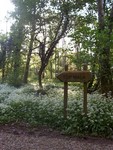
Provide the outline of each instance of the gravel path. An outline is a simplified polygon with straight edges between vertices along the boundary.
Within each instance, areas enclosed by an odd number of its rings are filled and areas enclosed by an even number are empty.
[[[62,135],[57,131],[52,130],[45,127],[41,128],[30,129],[25,127],[15,126],[0,126],[0,150],[113,150],[113,140],[100,138],[90,137],[83,138],[75,137],[70,137]]]

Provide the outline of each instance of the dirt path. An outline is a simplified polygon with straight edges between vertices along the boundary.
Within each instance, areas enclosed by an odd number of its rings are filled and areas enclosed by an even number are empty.
[[[0,126],[0,150],[113,150],[113,140],[104,139],[100,138],[96,138],[92,137],[82,138],[70,137],[62,135],[57,131],[54,131],[50,129],[46,128],[43,127],[43,128],[30,129],[25,127],[15,126],[11,126],[7,125],[9,126]]]

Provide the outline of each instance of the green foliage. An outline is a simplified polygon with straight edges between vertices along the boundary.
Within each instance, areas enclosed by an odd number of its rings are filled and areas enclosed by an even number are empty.
[[[91,64],[93,60],[93,58],[92,54],[88,54],[88,53],[84,51],[81,51],[76,54],[77,56],[72,57],[72,59],[73,63],[77,64],[75,65],[78,66],[78,69],[80,65],[81,67],[84,63],[88,64]]]
[[[111,137],[113,134],[113,99],[108,94],[108,98],[105,98],[104,96],[97,93],[91,94],[93,95],[88,95],[88,112],[87,117],[83,112],[83,98],[82,91],[78,88],[74,86],[69,86],[69,94],[68,107],[67,112],[68,110],[68,115],[67,120],[64,120],[63,115],[63,89],[60,87],[50,84],[52,85],[46,85],[45,88],[48,94],[46,95],[40,95],[37,97],[33,91],[33,86],[27,85],[29,86],[24,86],[20,88],[9,87],[8,85],[1,85],[0,88],[1,88],[0,93],[0,97],[2,100],[0,103],[0,123],[4,124],[13,122],[20,123],[22,122],[27,123],[33,126],[41,125],[45,125],[53,127],[61,130],[67,134],[76,135],[85,135],[104,136]]]
[[[75,134],[79,135],[86,134],[86,135],[91,134],[97,136],[97,135],[106,136],[112,136],[113,134],[113,121],[112,117],[113,113],[112,108],[113,110],[113,106],[112,104],[113,102],[111,98],[106,99],[104,96],[97,94],[92,94],[94,95],[90,95],[90,98],[88,102],[88,113],[86,117],[85,114],[82,113],[81,103],[79,101],[77,102],[72,102],[71,106],[69,109],[69,116],[67,122],[67,127],[65,130],[66,133]]]

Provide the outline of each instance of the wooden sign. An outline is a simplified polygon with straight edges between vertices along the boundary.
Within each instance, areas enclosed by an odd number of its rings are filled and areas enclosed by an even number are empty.
[[[65,71],[63,72],[58,75],[57,74],[57,78],[61,81],[64,82],[64,119],[67,119],[67,108],[68,92],[68,82],[83,82],[84,88],[84,94],[83,107],[83,111],[86,115],[87,113],[87,83],[90,81],[91,77],[91,72],[87,71],[87,65],[84,65],[83,67],[83,71],[68,71],[68,65],[65,65]]]
[[[56,77],[61,81],[64,82],[89,82],[89,81],[91,78],[91,72],[87,71],[65,71],[61,73]]]

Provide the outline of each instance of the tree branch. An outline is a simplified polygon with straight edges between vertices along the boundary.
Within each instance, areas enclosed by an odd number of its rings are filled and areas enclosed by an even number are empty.
[[[111,35],[113,28],[113,5],[112,3],[111,14],[110,12],[109,23],[109,32]]]

